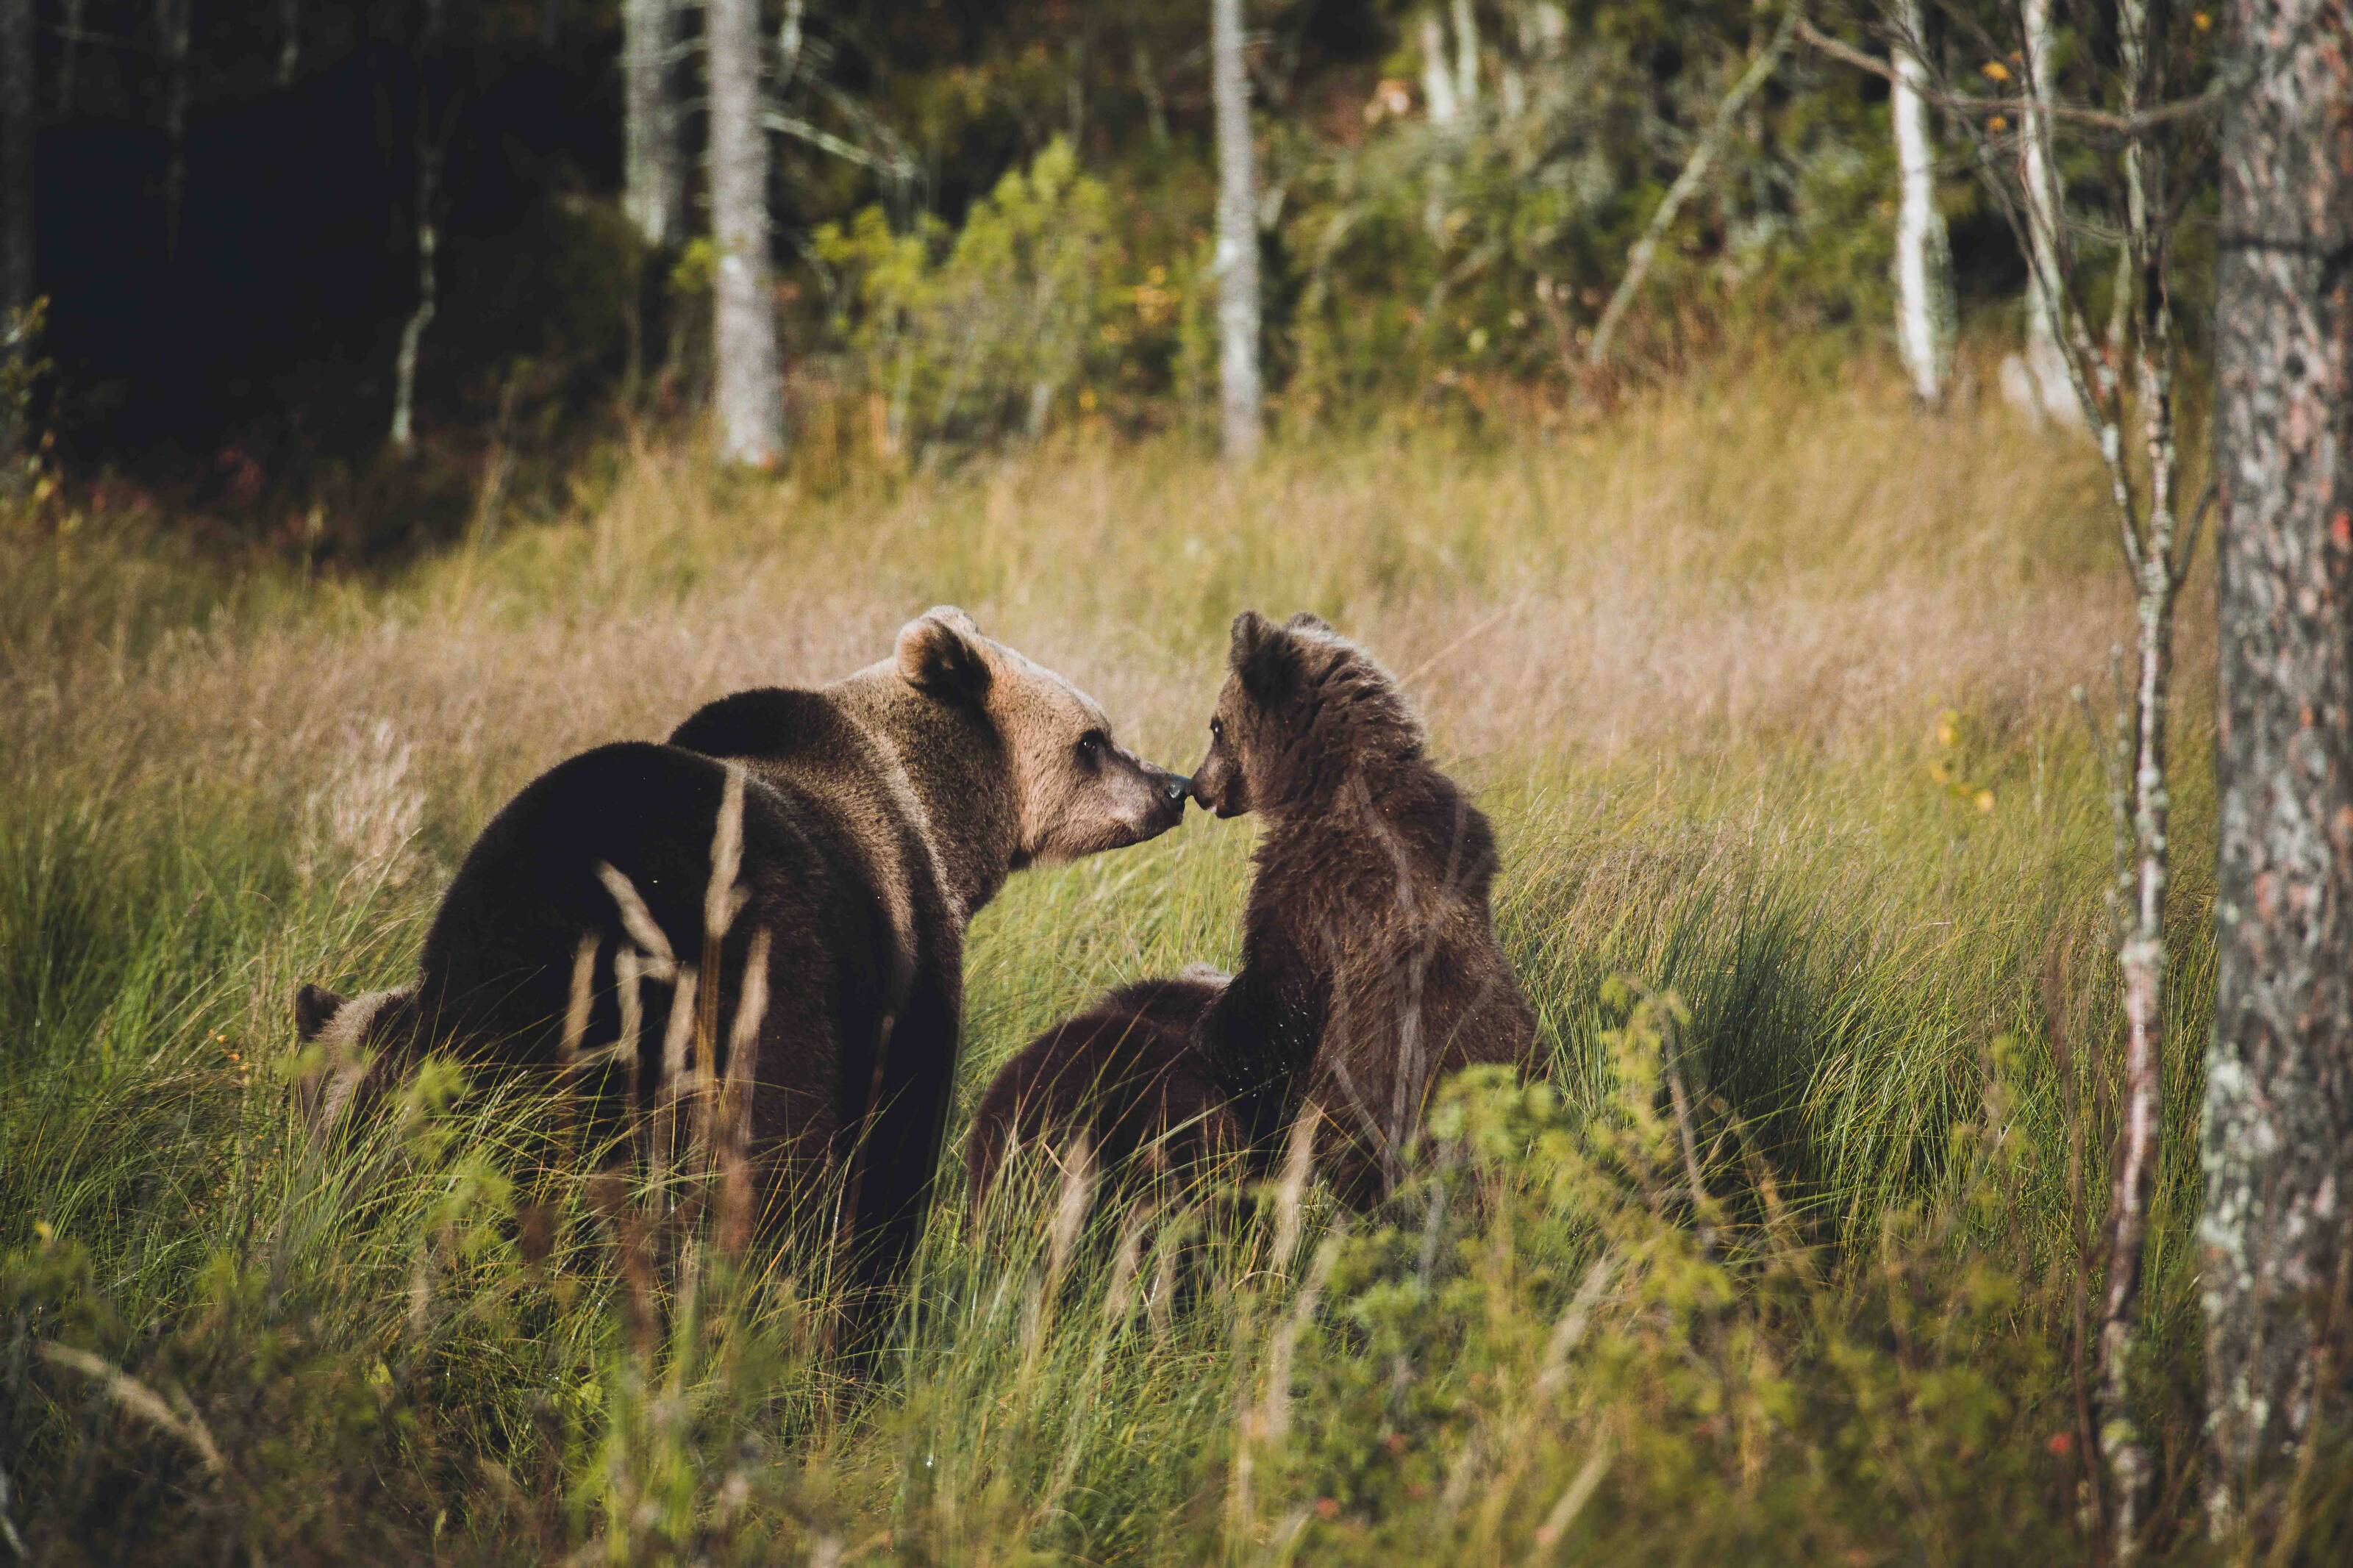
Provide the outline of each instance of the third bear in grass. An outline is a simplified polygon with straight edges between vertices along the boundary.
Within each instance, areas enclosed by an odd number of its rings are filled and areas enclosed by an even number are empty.
[[[1475,1063],[1533,1064],[1535,1021],[1496,940],[1489,903],[1496,851],[1488,820],[1427,754],[1424,733],[1393,676],[1365,650],[1308,614],[1278,625],[1249,611],[1233,622],[1227,679],[1211,719],[1209,750],[1194,780],[1195,798],[1223,818],[1255,812],[1265,822],[1245,919],[1241,965],[1229,984],[1189,994],[1199,1016],[1187,1028],[1182,1066],[1156,1064],[1161,1079],[1215,1089],[1177,1097],[1187,1115],[1227,1117],[1260,1169],[1279,1156],[1287,1125],[1306,1109],[1318,1115],[1317,1167],[1352,1205],[1367,1208],[1391,1191],[1432,1089],[1446,1074]],[[1068,1131],[1092,1130],[1100,1111],[1063,1093],[1054,1118],[1018,1115],[1018,1096],[991,1090],[975,1152],[1008,1131],[1036,1136],[1049,1119]],[[1126,1080],[1120,1052],[1166,1052],[1166,1025],[1144,1018],[1124,1032],[1098,1020],[1087,1032],[1106,1055],[1094,1076],[1108,1083]],[[1051,1031],[1008,1064],[1000,1085],[1041,1078],[1038,1058],[1068,1047]]]

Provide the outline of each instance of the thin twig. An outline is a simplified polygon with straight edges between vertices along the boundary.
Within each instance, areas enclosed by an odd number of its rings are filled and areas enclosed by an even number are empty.
[[[1626,271],[1597,325],[1588,354],[1588,368],[1603,365],[1619,323],[1646,278],[1662,238],[1684,203],[1699,187],[1715,153],[1742,109],[1772,74],[1801,21],[1801,10],[1793,3],[1767,47],[1749,65],[1723,101],[1630,252]]]

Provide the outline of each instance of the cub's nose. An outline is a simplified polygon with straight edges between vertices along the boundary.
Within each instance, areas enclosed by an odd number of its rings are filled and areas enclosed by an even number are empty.
[[[1193,794],[1194,787],[1192,779],[1171,773],[1166,775],[1161,782],[1160,788],[1165,797],[1169,803],[1181,808],[1186,800]]]

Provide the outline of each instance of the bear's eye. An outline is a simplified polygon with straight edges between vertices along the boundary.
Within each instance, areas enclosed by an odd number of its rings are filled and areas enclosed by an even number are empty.
[[[1099,760],[1103,750],[1107,744],[1107,738],[1101,730],[1091,730],[1081,736],[1076,744],[1076,752],[1081,760],[1092,764]]]
[[[1224,726],[1220,719],[1213,717],[1209,723],[1209,730],[1213,740],[1219,740],[1223,738],[1224,732]]]

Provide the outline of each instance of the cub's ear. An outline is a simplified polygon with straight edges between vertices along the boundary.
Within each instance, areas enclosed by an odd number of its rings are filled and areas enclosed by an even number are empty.
[[[1294,636],[1288,628],[1275,626],[1255,611],[1243,611],[1232,624],[1229,668],[1240,678],[1245,693],[1261,705],[1271,705],[1284,699],[1295,686],[1300,674],[1300,650]]]
[[[1291,630],[1335,635],[1335,630],[1329,623],[1311,612],[1302,610],[1291,616],[1285,623],[1286,627]]]
[[[938,606],[903,626],[898,636],[895,657],[899,673],[909,685],[936,698],[976,700],[985,695],[990,683],[990,673],[976,625],[962,611],[952,606]]]
[[[344,1005],[345,998],[314,984],[303,984],[297,988],[293,999],[293,1008],[299,1038],[305,1043],[315,1042]]]

